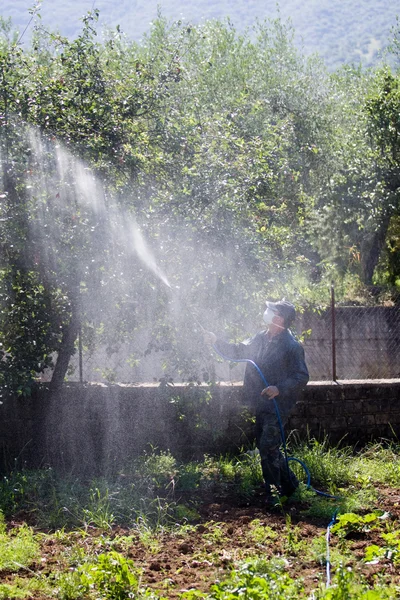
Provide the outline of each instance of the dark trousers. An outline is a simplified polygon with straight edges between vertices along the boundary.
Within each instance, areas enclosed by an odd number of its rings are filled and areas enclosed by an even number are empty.
[[[275,485],[279,492],[284,494],[293,492],[293,487],[297,487],[298,483],[296,476],[289,468],[284,455],[280,450],[282,442],[282,436],[276,413],[260,411],[256,415],[255,431],[257,448],[259,449],[263,476],[265,483],[267,493],[271,493],[271,485]],[[282,424],[282,428],[287,423],[287,418],[281,416]]]

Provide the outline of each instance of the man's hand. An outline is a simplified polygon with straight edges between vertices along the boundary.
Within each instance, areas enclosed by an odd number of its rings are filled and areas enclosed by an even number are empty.
[[[266,396],[270,399],[272,399],[279,395],[279,389],[275,386],[270,386],[268,387],[263,389],[261,393],[261,395]]]
[[[203,338],[205,343],[210,345],[214,345],[217,339],[217,336],[212,332],[211,332],[204,330],[203,333]]]

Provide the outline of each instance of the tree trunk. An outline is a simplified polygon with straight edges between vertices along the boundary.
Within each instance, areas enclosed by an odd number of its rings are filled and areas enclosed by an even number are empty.
[[[50,393],[60,388],[64,381],[71,357],[75,351],[75,344],[79,333],[80,321],[77,306],[74,302],[71,312],[71,318],[68,324],[64,326],[60,348],[50,384]]]
[[[385,245],[386,237],[390,221],[390,216],[386,216],[382,221],[378,230],[369,236],[366,236],[361,246],[361,257],[362,277],[364,285],[371,285],[374,272],[380,258],[383,249]]]

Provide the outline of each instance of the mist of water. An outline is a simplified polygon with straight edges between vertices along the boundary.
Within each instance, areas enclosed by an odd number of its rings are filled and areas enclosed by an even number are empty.
[[[131,240],[130,243],[136,252],[139,258],[147,268],[159,278],[168,288],[172,287],[167,278],[157,263],[154,255],[150,249],[149,246],[136,222],[131,217],[130,219],[125,227],[126,231],[125,235],[126,239]]]
[[[31,160],[35,165],[35,170],[27,172],[27,181],[32,197],[42,195],[44,201],[41,207],[35,235],[43,240],[41,227],[50,228],[53,248],[57,248],[59,240],[55,239],[58,233],[56,226],[52,227],[50,211],[57,205],[56,213],[61,214],[67,212],[76,218],[81,216],[82,211],[86,211],[89,219],[94,214],[97,225],[99,221],[105,231],[104,243],[109,243],[111,248],[118,243],[128,257],[135,253],[144,266],[169,288],[172,288],[167,277],[158,264],[153,253],[140,228],[134,215],[117,206],[113,198],[109,196],[90,168],[72,154],[60,143],[53,143],[43,139],[37,132],[31,129],[29,133],[29,143],[31,154]],[[52,248],[46,244],[42,244],[46,252]]]
[[[145,220],[144,214],[134,215],[135,198],[124,198],[119,202],[90,168],[56,140],[45,138],[31,128],[21,134],[26,148],[26,154],[18,176],[23,183],[27,199],[30,248],[34,254],[33,262],[58,292],[60,299],[73,284],[78,290],[79,314],[85,329],[84,345],[89,348],[91,342],[97,351],[84,358],[84,381],[112,381],[104,371],[115,372],[115,381],[119,383],[147,382],[157,380],[165,374],[185,381],[187,375],[199,378],[197,359],[201,359],[203,371],[210,373],[215,365],[215,358],[203,342],[200,322],[209,329],[217,321],[229,318],[229,310],[235,301],[220,291],[220,280],[230,278],[227,247],[214,252],[193,225],[168,229],[164,222],[160,227]],[[121,444],[120,431],[124,417],[120,403],[112,390],[99,401],[94,392],[81,398],[86,404],[79,408],[81,416],[90,413],[94,431],[89,435],[70,435],[76,428],[76,414],[66,389],[62,410],[55,404],[47,408],[44,434],[77,445],[68,449],[78,463],[102,453],[105,457],[117,442]],[[219,379],[233,380],[235,375],[227,363],[219,367]],[[165,368],[165,357],[171,349],[176,353],[172,365]],[[220,312],[213,311],[214,297],[219,297]],[[63,444],[58,443],[61,461]],[[77,380],[77,369],[70,379]],[[89,281],[95,283],[92,288],[85,284]],[[152,422],[146,425],[151,432]],[[180,239],[186,243],[175,243]]]
[[[29,193],[31,212],[29,219],[31,236],[38,264],[45,267],[48,275],[58,286],[75,276],[79,287],[80,315],[94,333],[94,348],[97,342],[97,329],[101,329],[100,348],[85,358],[84,379],[104,380],[103,370],[114,371],[118,381],[150,381],[161,376],[165,371],[183,378],[200,372],[195,362],[206,361],[205,371],[212,360],[203,345],[202,327],[221,333],[236,310],[237,331],[250,333],[255,327],[237,319],[241,311],[237,307],[239,301],[230,290],[230,282],[246,273],[246,252],[241,253],[235,263],[228,238],[221,235],[221,246],[217,246],[215,240],[207,239],[202,230],[183,218],[181,227],[176,221],[171,225],[166,218],[159,225],[146,210],[141,190],[141,213],[134,215],[136,199],[132,190],[129,198],[116,198],[87,165],[75,156],[57,140],[44,137],[31,128],[24,133],[26,149],[26,167],[23,175]],[[171,348],[180,355],[165,368],[164,353]],[[64,259],[67,254],[73,259],[77,273],[69,272]],[[220,378],[230,380],[235,373],[220,366]],[[84,285],[87,280],[96,280],[97,292]],[[123,335],[120,326],[121,318],[125,322]],[[172,344],[163,342],[168,337],[173,339]],[[220,227],[230,228],[225,221]],[[250,287],[244,298],[250,297]]]

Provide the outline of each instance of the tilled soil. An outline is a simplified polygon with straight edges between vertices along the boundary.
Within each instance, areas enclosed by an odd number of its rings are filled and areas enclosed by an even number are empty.
[[[116,550],[133,561],[140,573],[141,586],[151,588],[167,599],[174,600],[187,590],[209,591],[214,583],[224,580],[238,561],[258,557],[283,559],[288,574],[295,579],[302,578],[307,593],[324,583],[326,575],[325,559],[312,550],[316,540],[320,537],[322,550],[328,524],[326,520],[305,518],[300,515],[304,508],[298,503],[288,503],[284,509],[267,510],[264,506],[263,497],[261,493],[249,503],[241,506],[234,502],[221,501],[205,502],[199,509],[200,518],[196,524],[176,533],[165,533],[145,539],[138,532],[117,527],[110,533],[105,534],[99,530],[89,529],[86,536],[76,531],[65,540],[56,536],[46,536],[43,541],[41,562],[30,568],[31,575],[38,572],[49,575],[64,568],[71,548],[77,545],[89,554]],[[333,534],[330,538],[330,550],[332,554],[337,550],[345,553],[349,566],[363,574],[372,586],[377,580],[400,585],[400,572],[389,559],[383,559],[375,564],[366,564],[364,559],[366,547],[372,544],[383,545],[379,529],[348,535],[345,542]],[[400,491],[382,487],[379,499],[379,509],[390,513],[390,519],[394,529],[399,529],[400,507]],[[12,580],[13,575],[2,572],[0,576],[0,583]],[[30,596],[37,600],[44,596]],[[336,508],[333,500],[332,511]]]

